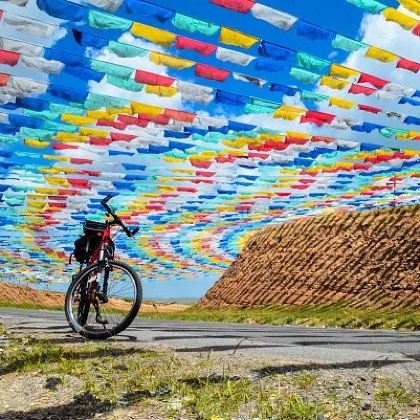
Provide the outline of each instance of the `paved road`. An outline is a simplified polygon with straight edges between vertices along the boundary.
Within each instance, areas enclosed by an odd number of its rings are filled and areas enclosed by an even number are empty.
[[[161,321],[137,319],[126,332],[117,337],[119,341],[133,345],[161,346],[172,349],[180,353],[206,353],[210,351],[254,357],[291,361],[308,362],[339,367],[383,367],[414,370],[420,372],[420,333],[334,329],[320,328],[260,326],[256,325]],[[10,309],[0,308],[0,322],[12,331],[23,333],[38,334],[42,337],[48,336],[51,340],[59,343],[79,340],[71,333],[64,316],[61,312]]]

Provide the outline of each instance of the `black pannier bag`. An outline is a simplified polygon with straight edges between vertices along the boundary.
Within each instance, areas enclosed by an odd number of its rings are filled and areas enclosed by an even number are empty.
[[[99,245],[104,231],[106,227],[105,223],[98,222],[86,220],[83,227],[84,229],[84,235],[77,239],[74,243],[75,248],[74,249],[73,254],[76,260],[81,264],[88,263],[95,250]]]
[[[93,235],[98,236],[102,236],[102,235],[106,228],[106,224],[101,222],[86,220],[83,226],[84,232],[86,236],[91,236]]]

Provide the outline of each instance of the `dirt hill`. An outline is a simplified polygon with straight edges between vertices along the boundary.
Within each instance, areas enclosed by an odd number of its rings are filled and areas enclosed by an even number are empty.
[[[22,286],[0,281],[0,306],[10,306],[8,305],[18,306],[23,308],[28,307],[38,307],[47,309],[52,308],[64,307],[64,294],[61,293],[37,290],[27,286]],[[141,313],[154,313],[158,312],[163,313],[169,313],[181,311],[187,309],[189,305],[170,303],[166,304],[149,302],[144,302],[141,306]],[[117,307],[122,307],[127,306],[125,302],[114,300],[113,304]]]
[[[420,205],[353,213],[342,213],[304,219],[287,224],[268,227],[252,237],[236,260],[222,277],[206,294],[200,303],[209,306],[221,306],[232,305],[247,306],[273,304],[314,304],[346,300],[357,307],[368,307],[373,305],[403,307],[413,306],[420,307]]]

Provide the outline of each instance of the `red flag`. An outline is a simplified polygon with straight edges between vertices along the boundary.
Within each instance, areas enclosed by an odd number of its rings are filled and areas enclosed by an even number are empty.
[[[420,69],[420,64],[416,62],[401,58],[397,63],[397,68],[401,68],[412,71],[412,72],[417,73]]]
[[[194,113],[192,113],[170,109],[165,109],[162,115],[170,119],[171,118],[177,121],[192,123],[194,120],[196,116]]]
[[[248,13],[250,9],[254,6],[255,2],[256,1],[250,0],[210,0],[211,3],[227,8],[233,10],[243,13]]]
[[[111,139],[105,138],[100,138],[90,137],[89,141],[89,145],[90,144],[98,146],[105,146],[109,145],[112,141]]]
[[[217,50],[217,46],[188,38],[177,35],[175,43],[176,48],[181,49],[189,49],[193,50],[199,54],[209,56]]]
[[[94,161],[90,159],[76,158],[70,158],[70,163],[75,164],[92,164],[93,162]]]
[[[377,91],[377,89],[375,89],[363,86],[356,84],[352,84],[350,90],[349,88],[349,93],[358,94],[363,94],[367,96],[369,96],[373,94],[373,93]]]
[[[0,86],[6,86],[8,82],[10,76],[9,74],[1,73],[0,74]]]
[[[317,126],[321,126],[325,124],[331,124],[335,117],[335,115],[316,111],[307,111],[306,114],[301,117],[301,121],[302,123],[306,122],[310,122],[316,124]]]
[[[174,83],[175,79],[170,77],[164,76],[157,74],[141,70],[136,70],[135,75],[135,81],[138,83],[146,84],[151,85],[155,85],[168,87],[173,85],[172,84]]]
[[[10,66],[14,66],[18,63],[20,56],[20,54],[16,52],[3,50],[0,50],[0,62],[1,64],[5,64]]]
[[[230,75],[230,72],[225,70],[220,69],[215,67],[202,64],[197,64],[196,67],[195,72],[196,76],[218,81],[223,82],[227,79],[226,78]]]
[[[363,73],[362,72],[359,78],[358,83],[368,83],[377,88],[377,89],[381,89],[389,83],[390,82],[371,75]]]
[[[376,114],[382,111],[380,108],[378,108],[361,104],[358,105],[359,110],[374,113]]]
[[[111,132],[110,135],[112,140],[115,141],[130,141],[138,137],[137,135],[128,134],[122,133]]]

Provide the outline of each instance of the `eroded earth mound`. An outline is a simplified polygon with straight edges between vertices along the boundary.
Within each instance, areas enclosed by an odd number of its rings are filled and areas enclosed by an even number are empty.
[[[215,306],[236,305],[245,306],[275,304],[317,304],[344,300],[359,307],[382,306],[401,307],[420,306],[420,205],[360,212],[334,214],[299,220],[291,223],[268,227],[254,235],[248,242],[236,260],[218,282],[210,289],[202,300],[200,304]]]

